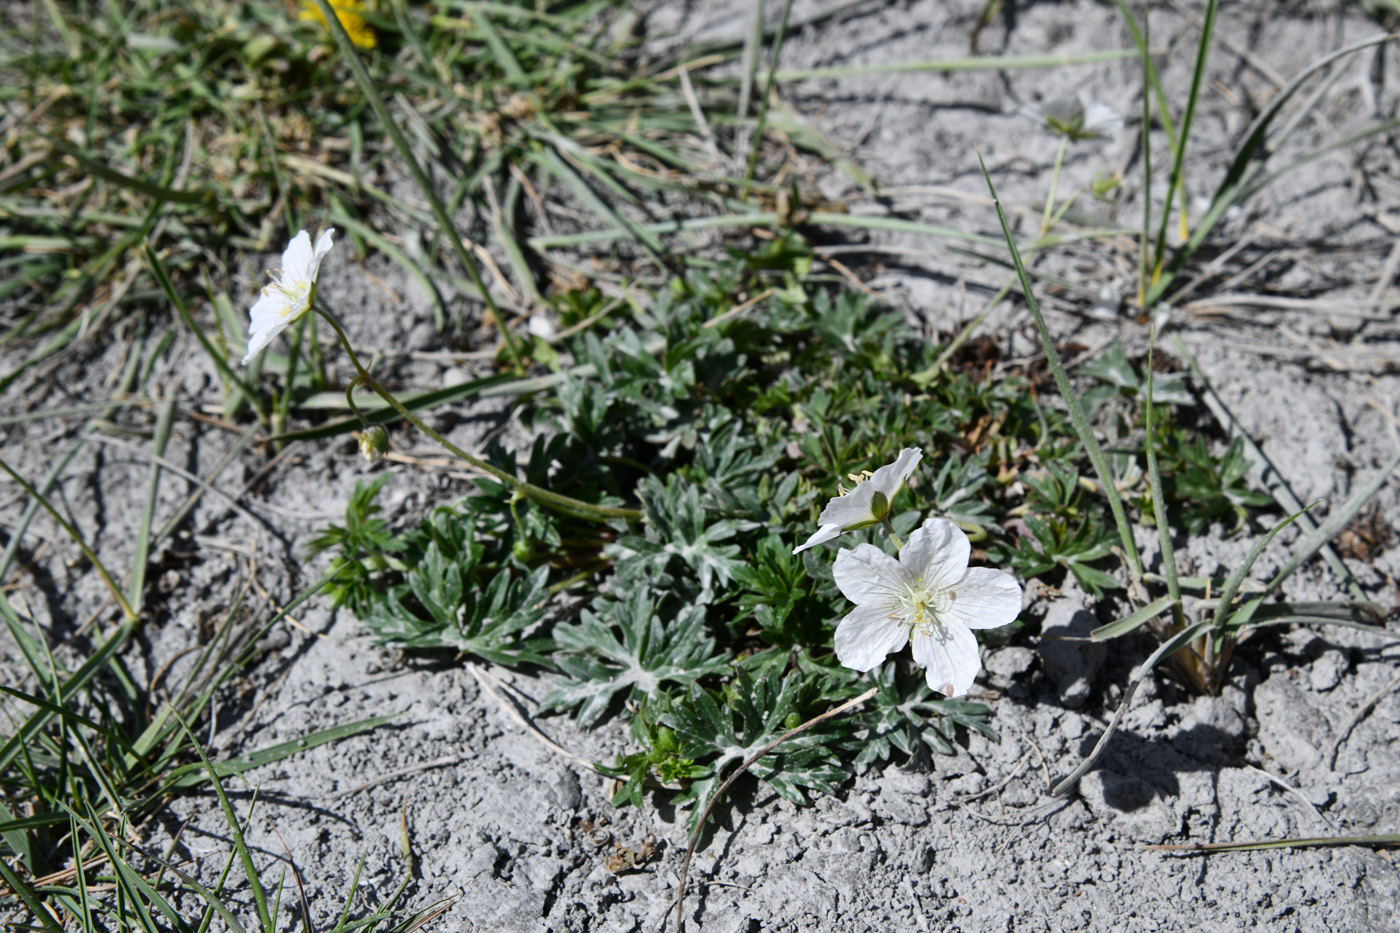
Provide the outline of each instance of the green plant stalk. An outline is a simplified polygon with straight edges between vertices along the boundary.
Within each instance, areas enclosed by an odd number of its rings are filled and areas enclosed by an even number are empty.
[[[1153,258],[1153,282],[1159,276],[1165,259],[1166,235],[1172,198],[1177,189],[1182,189],[1184,205],[1186,200],[1182,175],[1187,146],[1212,38],[1218,0],[1208,0],[1192,81],[1179,131],[1176,136],[1172,165]],[[1147,138],[1148,123],[1144,123],[1144,139]],[[1186,220],[1183,206],[1182,223],[1185,228]]]
[[[1186,854],[1222,851],[1249,851],[1288,848],[1303,848],[1341,846],[1379,846],[1400,845],[1400,834],[1367,835],[1324,837],[1310,837],[1293,839],[1222,843],[1198,843],[1155,845],[1143,847],[1152,851],[1174,851]]]
[[[1135,581],[1141,581],[1143,569],[1121,499],[1101,450],[1081,405],[1071,386],[1030,285],[1029,279],[992,180],[979,151],[979,162],[990,190],[998,218],[1029,308],[1032,312],[1047,360],[1070,417],[1098,477],[1116,524],[1125,558]]]
[[[1151,99],[1147,91],[1149,82],[1156,88],[1159,95],[1159,109],[1168,132],[1169,140],[1174,140],[1169,113],[1151,57],[1147,50],[1148,35],[1138,36],[1135,22],[1120,0],[1120,6],[1139,44],[1143,68],[1142,123],[1141,137],[1143,162],[1143,213],[1142,228],[1139,236],[1137,306],[1146,307],[1147,296],[1152,210],[1151,186],[1152,182],[1151,138]],[[1144,31],[1150,28],[1146,7],[1144,13]]]
[[[252,890],[262,933],[275,933],[268,910],[266,895],[249,852],[238,817],[224,790],[216,768],[178,711],[171,709],[171,714],[187,737],[206,769],[233,837],[233,842],[242,862],[246,880]]]
[[[301,355],[301,349],[306,328],[306,319],[312,315],[305,315],[291,327],[290,341],[285,379],[280,396],[276,400],[273,418],[273,427],[277,432],[285,431],[290,412],[293,389],[297,374],[297,362]]]
[[[1307,79],[1332,63],[1374,45],[1394,40],[1395,35],[1387,34],[1364,39],[1331,53],[1312,63],[1270,99],[1269,105],[1260,113],[1247,131],[1245,141],[1240,145],[1205,214],[1197,224],[1189,240],[1177,249],[1171,261],[1149,289],[1145,300],[1148,307],[1158,301],[1227,209],[1241,200],[1247,183],[1251,180],[1271,152],[1265,148],[1265,136],[1271,123]],[[1260,163],[1254,163],[1255,155],[1262,152]]]
[[[118,585],[97,556],[89,547],[75,528],[61,516],[33,486],[1,459],[0,468],[7,474],[44,508],[77,545],[98,572],[114,599],[121,608],[126,619],[135,622],[138,617]]]
[[[1155,415],[1153,398],[1154,388],[1155,327],[1149,330],[1149,350],[1147,368],[1147,404],[1145,420],[1146,442],[1145,449],[1154,515],[1158,530],[1163,570],[1165,575],[1175,630],[1180,631],[1186,627],[1177,564],[1175,558],[1159,467],[1155,449]]]
[[[883,525],[890,538],[895,542],[897,549],[902,550],[904,543],[894,528],[890,518],[887,514],[882,520]]]
[[[1066,153],[1069,142],[1069,137],[1066,133],[1062,138],[1056,152],[1049,189],[1043,215],[1040,232],[1042,236],[1047,235],[1052,227],[1052,215],[1062,168],[1063,159]]]
[[[758,60],[764,35],[764,27],[763,23],[766,4],[766,0],[754,0],[751,18],[751,27],[749,33],[745,36],[740,64],[741,82],[735,114],[736,120],[744,120],[748,115],[754,82],[758,68]]]
[[[325,308],[318,305],[314,308],[334,329],[358,374],[359,381],[371,389],[403,417],[446,449],[478,470],[503,482],[517,492],[546,507],[580,517],[594,519],[622,518],[631,521],[640,521],[644,513],[639,510],[595,505],[558,494],[526,482],[487,462],[468,453],[423,422],[373,378],[361,363],[338,320]]]
[[[1116,61],[1137,56],[1139,52],[1136,48],[1110,50],[1079,55],[1025,55],[991,56],[857,66],[845,66],[777,71],[776,80],[786,82],[818,78],[854,77],[912,72],[945,72],[1018,69],[1023,68],[1050,68]]]
[[[759,103],[759,113],[753,136],[744,179],[740,189],[740,200],[747,199],[750,186],[754,178],[775,83],[776,67],[785,37],[792,6],[792,0],[785,0],[780,23],[770,52],[769,71]]]
[[[315,0],[342,58],[349,66],[366,99],[408,168],[421,192],[428,201],[434,215],[474,285],[479,291],[516,369],[523,372],[523,364],[514,339],[474,260],[466,248],[431,181],[415,156],[409,143],[393,119],[358,53],[328,0]]]

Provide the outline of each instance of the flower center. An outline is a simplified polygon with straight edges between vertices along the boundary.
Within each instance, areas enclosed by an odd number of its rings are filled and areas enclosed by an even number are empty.
[[[305,281],[292,281],[279,271],[268,273],[273,280],[266,289],[279,294],[283,297],[283,306],[280,310],[281,318],[299,317],[309,303],[308,296],[313,285]]]
[[[951,609],[955,596],[953,590],[942,588],[930,587],[920,578],[911,585],[903,600],[905,607],[905,617],[910,620],[913,633],[932,636],[942,625],[940,617]]]

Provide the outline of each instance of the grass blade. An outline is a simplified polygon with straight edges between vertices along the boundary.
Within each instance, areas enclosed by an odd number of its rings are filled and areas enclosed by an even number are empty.
[[[377,88],[376,83],[365,68],[357,50],[328,0],[314,0],[339,51],[342,60],[347,64],[380,123],[409,170],[422,195],[428,202],[440,228],[480,294],[516,369],[524,370],[515,340],[482,277],[475,261],[466,248],[432,181],[421,166],[408,141],[394,120]],[[474,21],[485,29],[490,29],[488,22],[478,11]],[[506,62],[514,61],[513,55],[506,55]]]
[[[1103,641],[1130,633],[1158,616],[1178,601],[1169,595],[1161,597],[1121,619],[1094,629],[1089,636],[1096,641]]]
[[[1344,47],[1316,61],[1301,72],[1271,98],[1268,105],[1253,122],[1212,199],[1211,203],[1189,240],[1177,250],[1171,262],[1150,288],[1145,298],[1146,306],[1154,305],[1170,286],[1181,270],[1228,208],[1240,200],[1240,193],[1262,162],[1255,163],[1255,157],[1262,152],[1264,160],[1270,155],[1264,144],[1268,129],[1283,107],[1309,78],[1334,62],[1370,47],[1394,39],[1394,35],[1382,35],[1368,38]]]
[[[76,529],[54,509],[45,496],[40,495],[36,489],[1,459],[0,468],[40,504],[70,537],[97,571],[114,599],[122,609],[127,620],[135,620],[137,617],[120,588],[97,556],[86,543]]]
[[[1086,453],[1095,469],[1116,524],[1125,557],[1134,580],[1140,580],[1143,570],[1118,490],[1083,409],[1071,386],[1037,303],[1005,214],[989,173],[979,152],[979,162],[991,194],[1006,244],[1010,251],[1026,302],[1032,313],[1052,373]]]
[[[28,885],[18,876],[5,859],[0,859],[0,876],[11,890],[30,911],[35,922],[50,933],[64,933],[62,929]]]
[[[1227,579],[1221,592],[1212,623],[1212,628],[1219,629],[1226,624],[1228,613],[1242,582],[1263,551],[1278,533],[1307,511],[1303,509],[1277,524],[1258,540],[1248,553],[1245,559]],[[1265,592],[1254,597],[1254,602],[1262,601],[1263,597],[1276,588],[1277,583],[1282,582],[1282,575],[1274,582],[1270,583]]]
[[[153,441],[153,456],[151,462],[146,501],[138,528],[127,597],[137,617],[141,613],[151,536],[151,528],[154,510],[156,506],[161,472],[161,463],[170,439],[174,413],[176,409],[176,397],[173,392],[161,405],[157,419]]]
[[[245,878],[252,890],[262,933],[275,933],[268,909],[266,894],[246,843],[239,820],[225,792],[217,769],[178,712],[172,710],[171,714],[177,721],[206,769],[233,837],[233,843],[243,866]],[[332,11],[330,19],[335,19]]]
[[[251,753],[215,763],[208,762],[186,765],[169,772],[166,789],[193,787],[203,782],[200,772],[216,773],[218,777],[234,776],[264,765],[280,761],[304,751],[374,729],[394,721],[399,714],[388,714],[369,718],[315,732],[297,739],[265,748]]]
[[[1269,583],[1268,590],[1272,592],[1303,563],[1315,554],[1344,528],[1379,490],[1400,465],[1400,454],[1397,454],[1344,504],[1304,538],[1291,558]]]
[[[1208,631],[1210,623],[1201,621],[1183,630],[1161,644],[1145,662],[1131,676],[1123,697],[1109,725],[1091,752],[1069,775],[1054,786],[1050,792],[1052,796],[1060,796],[1075,786],[1085,773],[1091,770],[1107,746],[1109,740],[1121,722],[1139,685],[1161,659],[1188,645],[1196,638]]]
[[[143,252],[148,266],[177,313],[201,345],[215,367],[230,384],[236,385],[253,404],[261,423],[268,424],[269,416],[264,406],[259,403],[259,396],[253,388],[230,367],[223,354],[216,349],[202,328],[198,327],[165,271],[152,245],[148,242],[143,245]]]

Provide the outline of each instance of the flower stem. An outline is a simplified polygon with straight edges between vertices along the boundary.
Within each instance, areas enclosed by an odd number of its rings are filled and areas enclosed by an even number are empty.
[[[902,550],[904,543],[895,530],[888,516],[881,520],[887,532],[896,544],[897,548]]]
[[[358,406],[353,397],[353,391],[362,380],[358,378],[352,381],[347,385],[345,396],[347,405],[350,409],[359,419],[363,430],[368,430],[371,425],[367,418]]]
[[[1070,141],[1070,137],[1067,133],[1062,139],[1057,150],[1041,226],[1041,236],[1047,235],[1053,227],[1053,210],[1062,168],[1063,159]]]
[[[339,320],[324,307],[317,305],[313,308],[332,326],[358,374],[357,381],[372,390],[403,417],[446,449],[479,471],[499,480],[521,495],[541,505],[557,511],[589,519],[623,518],[629,520],[639,520],[644,516],[640,510],[596,505],[561,495],[519,479],[511,474],[467,452],[427,425],[402,404],[365,370],[351,345]]]

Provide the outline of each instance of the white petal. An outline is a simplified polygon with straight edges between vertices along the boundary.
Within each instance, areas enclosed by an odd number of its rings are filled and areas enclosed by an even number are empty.
[[[792,550],[794,555],[804,550],[837,538],[843,533],[843,528],[838,524],[822,525],[804,544]]]
[[[1012,623],[1021,612],[1022,594],[1020,586],[1011,574],[990,568],[970,568],[963,579],[953,586],[951,608],[942,616],[951,618],[971,629],[984,629],[995,628]]]
[[[332,237],[334,233],[334,228],[328,228],[318,238],[310,265],[308,282],[313,282],[317,279],[320,263],[333,246]]]
[[[953,523],[942,518],[932,517],[911,534],[900,553],[900,561],[911,576],[923,579],[925,585],[931,589],[947,589],[964,577],[971,551],[968,536]]]
[[[845,597],[858,605],[874,604],[892,612],[909,590],[909,577],[904,568],[895,560],[873,545],[864,542],[853,549],[841,549],[832,568],[834,579]]]
[[[1085,110],[1084,129],[1089,132],[1110,134],[1121,130],[1124,124],[1123,117],[1111,107],[1101,102],[1091,102]]]
[[[926,679],[930,688],[949,697],[961,696],[971,687],[980,668],[980,658],[975,637],[967,628],[955,623],[950,625],[934,625],[928,633],[916,630],[912,637],[914,662],[926,668]]]
[[[282,295],[271,288],[266,288],[250,311],[250,332],[247,352],[241,363],[245,366],[253,356],[268,345],[294,318],[286,315],[287,303]]]
[[[888,501],[892,499],[915,469],[923,456],[922,448],[905,448],[901,452],[897,460],[876,470],[869,482],[875,491],[883,492]]]
[[[818,519],[820,525],[834,524],[844,529],[849,529],[874,522],[871,505],[874,492],[873,486],[868,481],[860,483],[850,494],[831,498]]]
[[[305,230],[300,230],[283,253],[281,267],[284,281],[296,282],[301,281],[310,282],[313,277],[311,270],[313,255],[310,238]]]
[[[842,620],[835,633],[835,650],[842,665],[858,671],[868,671],[881,663],[888,654],[902,649],[908,639],[909,623],[893,611],[893,607],[882,604],[859,605]]]

